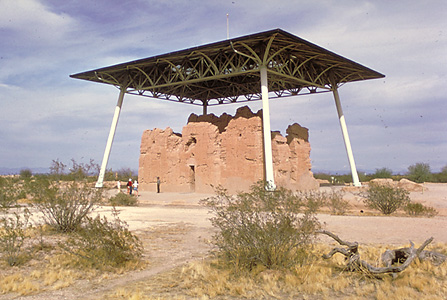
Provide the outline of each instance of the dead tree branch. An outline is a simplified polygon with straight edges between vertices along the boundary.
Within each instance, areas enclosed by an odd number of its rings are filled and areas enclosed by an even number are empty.
[[[339,253],[343,254],[346,258],[347,262],[347,269],[350,271],[365,270],[374,275],[385,274],[390,273],[394,275],[406,269],[412,262],[415,258],[419,258],[421,260],[429,259],[434,265],[438,265],[444,262],[446,258],[445,255],[435,252],[423,250],[433,241],[433,237],[426,240],[419,248],[415,249],[413,242],[410,241],[411,246],[408,248],[404,248],[393,250],[387,250],[381,257],[383,263],[386,267],[374,267],[365,261],[360,259],[357,242],[350,242],[341,240],[337,235],[325,230],[321,230],[316,232],[318,233],[328,235],[341,245],[348,248],[339,248],[337,247],[331,250],[328,254],[324,254],[323,258],[327,259],[331,258],[334,254]]]
[[[437,252],[424,250],[425,247],[433,241],[433,237],[428,239],[417,249],[416,253],[416,257],[421,261],[429,260],[433,265],[438,266],[446,260],[447,256]],[[410,248],[399,248],[401,249],[390,250],[386,250],[382,255],[381,259],[383,263],[387,267],[397,263],[402,263],[409,257],[410,253]]]

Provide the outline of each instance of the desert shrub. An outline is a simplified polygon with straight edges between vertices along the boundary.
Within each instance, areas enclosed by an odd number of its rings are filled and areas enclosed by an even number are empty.
[[[447,172],[441,172],[439,173],[433,174],[434,178],[434,181],[441,183],[447,183]]]
[[[79,163],[75,160],[71,158],[71,165],[68,169],[68,172],[66,172],[67,165],[57,159],[52,161],[50,168],[50,172],[49,177],[53,180],[57,181],[61,180],[68,181],[78,181],[83,180],[94,181],[99,173],[100,167],[99,165],[95,163],[93,159],[90,159],[89,163]]]
[[[420,183],[428,182],[433,180],[433,176],[430,169],[430,165],[426,163],[417,163],[408,167],[408,179],[415,182]]]
[[[88,180],[92,181],[96,179],[96,175],[99,174],[100,169],[99,165],[95,163],[93,159],[90,159],[89,163],[77,163],[73,158],[71,161],[72,165],[69,172],[66,177],[67,180]]]
[[[303,260],[306,246],[310,244],[315,231],[319,227],[319,223],[315,216],[315,206],[308,207],[305,198],[283,188],[278,188],[274,191],[270,191],[263,182],[252,186],[250,192],[240,193],[234,196],[229,195],[227,191],[221,187],[216,189],[216,196],[202,200],[202,204],[209,207],[213,216],[211,220],[212,224],[218,231],[214,237],[213,243],[217,246],[220,257],[231,264],[238,270],[249,270],[258,265],[268,268],[281,268],[295,265]]]
[[[409,193],[407,190],[389,185],[385,184],[370,183],[365,195],[364,195],[364,201],[365,205],[372,209],[376,209],[387,215],[393,213],[398,209],[405,206],[406,204],[410,202]]]
[[[26,240],[27,236],[26,231],[29,226],[29,221],[30,213],[26,208],[22,214],[15,212],[12,216],[6,217],[2,217],[0,220],[0,248],[2,255],[2,259],[7,262],[11,266],[16,266],[21,264],[26,261],[27,255],[23,250],[24,241]]]
[[[138,176],[138,172],[133,171],[129,168],[122,168],[116,171],[112,170],[111,169],[106,171],[105,176],[105,180],[110,181],[116,180],[125,181],[125,182],[130,178],[137,178]]]
[[[349,201],[343,199],[343,191],[331,191],[330,193],[317,191],[305,191],[303,192],[299,192],[295,195],[298,197],[305,203],[306,209],[310,211],[315,213],[321,209],[321,208],[326,207],[330,209],[332,213],[337,214],[345,214],[350,207]]]
[[[33,175],[31,170],[26,168],[27,169],[24,169],[20,170],[20,178],[23,180],[27,180],[31,179],[32,175]]]
[[[333,178],[332,183],[334,184],[341,185],[349,183],[352,183],[352,175],[350,174],[337,174],[330,177]]]
[[[303,192],[298,192],[294,195],[301,200],[303,205],[305,205],[307,210],[313,213],[315,213],[323,207],[327,205],[327,195],[328,194],[317,191],[301,191]]]
[[[435,208],[428,206],[426,206],[420,203],[416,202],[409,202],[404,208],[404,210],[408,215],[413,216],[422,216],[433,217],[438,214],[438,212]]]
[[[436,180],[436,182],[445,183],[447,183],[447,165],[441,168],[441,172],[434,174],[434,176]]]
[[[375,172],[371,177],[374,179],[375,178],[392,178],[392,170],[384,167],[385,168],[376,169]]]
[[[49,168],[50,172],[50,174],[49,174],[53,180],[61,180],[62,178],[65,174],[65,170],[67,166],[67,165],[57,159],[56,160],[52,160],[52,162]]]
[[[46,223],[52,226],[62,232],[70,232],[76,230],[82,223],[87,216],[93,209],[95,204],[99,203],[102,199],[102,190],[92,188],[85,182],[69,181],[71,182],[55,182],[44,178],[30,183],[29,192],[33,196],[32,204],[42,213]]]
[[[15,183],[13,179],[11,178],[4,178],[0,177],[0,210],[7,210],[11,207],[15,205],[18,197],[18,191]]]
[[[332,191],[331,193],[327,194],[325,194],[326,199],[326,204],[333,214],[342,215],[343,215],[349,210],[350,206],[349,201],[344,199],[343,198],[343,192],[339,191]]]
[[[138,201],[136,197],[125,193],[119,193],[109,199],[110,204],[114,206],[136,206]]]
[[[330,182],[331,184],[332,180],[331,175],[326,173],[314,173],[314,178],[317,179],[326,180]]]
[[[72,234],[65,244],[60,246],[65,250],[79,258],[82,264],[91,267],[102,269],[110,267],[120,267],[130,261],[137,260],[141,257],[143,249],[142,244],[138,238],[127,229],[127,224],[119,219],[118,214],[114,209],[114,221],[108,221],[106,217],[101,218],[98,216],[94,218],[90,217],[86,218],[85,222],[80,229]]]

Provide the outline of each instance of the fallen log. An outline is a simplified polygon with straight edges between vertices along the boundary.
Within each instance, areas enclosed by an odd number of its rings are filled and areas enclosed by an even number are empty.
[[[384,251],[381,258],[384,267],[376,267],[371,265],[365,261],[360,259],[358,248],[359,246],[357,242],[350,242],[342,240],[336,235],[331,232],[324,230],[320,230],[316,232],[318,233],[327,235],[346,248],[341,248],[337,247],[332,249],[329,253],[323,255],[323,259],[328,259],[337,253],[341,253],[346,257],[347,263],[346,270],[353,271],[366,271],[373,275],[385,274],[389,273],[394,276],[407,268],[412,262],[416,258],[422,261],[428,259],[436,266],[441,264],[446,260],[446,256],[436,252],[423,250],[433,241],[433,237],[427,239],[418,249],[414,248],[414,244],[410,241],[410,247]]]

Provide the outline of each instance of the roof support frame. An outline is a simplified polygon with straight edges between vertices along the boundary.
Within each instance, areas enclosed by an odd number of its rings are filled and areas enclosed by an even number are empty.
[[[332,89],[338,116],[341,129],[344,142],[350,168],[354,186],[361,186],[354,158],[351,144],[345,119],[341,103],[337,85],[333,85]]]
[[[102,188],[107,165],[109,159],[112,146],[116,130],[118,123],[121,110],[123,102],[126,89],[125,87],[121,87],[120,92],[114,114],[105,149],[98,179],[95,186],[98,188]]]
[[[267,70],[267,66],[260,66],[260,73],[261,81],[260,79],[262,97],[263,111],[263,127],[264,159],[265,181],[267,184],[267,189],[272,190],[276,189],[274,177],[273,160],[272,150],[271,131],[270,116],[268,83]]]
[[[379,73],[295,36],[280,29],[268,31],[184,50],[107,67],[72,75],[71,77],[113,85],[120,89],[120,97],[125,93],[194,105],[203,105],[203,114],[207,114],[207,106],[261,100],[268,103],[269,94],[278,98],[305,94],[306,89],[311,93],[333,92],[344,140],[353,175],[354,185],[358,179],[353,160],[351,148],[338,92],[338,87],[348,82],[385,77]]]

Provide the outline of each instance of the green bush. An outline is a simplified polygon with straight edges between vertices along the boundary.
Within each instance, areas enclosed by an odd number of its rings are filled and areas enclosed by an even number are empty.
[[[431,172],[429,164],[425,163],[417,163],[408,167],[408,179],[415,182],[420,183],[429,182],[433,180],[433,176]]]
[[[379,168],[381,169],[376,169],[374,175],[373,173],[371,177],[372,179],[377,178],[392,178],[392,170],[387,168]]]
[[[18,189],[16,184],[13,178],[4,178],[0,177],[0,210],[8,210],[8,209],[16,204],[18,196],[20,192]]]
[[[443,183],[447,183],[447,165],[441,168],[441,172],[434,174],[437,183],[438,182]]]
[[[407,205],[410,201],[409,192],[404,189],[385,184],[379,184],[371,182],[367,191],[364,200],[365,205],[370,208],[379,210],[384,214],[388,215],[394,212],[398,209]]]
[[[23,250],[24,241],[28,238],[26,231],[29,226],[29,219],[30,215],[29,211],[25,209],[23,214],[21,214],[14,212],[13,216],[9,217],[2,217],[0,220],[0,253],[2,253],[2,259],[7,262],[11,266],[16,266],[20,265],[26,261],[28,255]]]
[[[274,191],[269,191],[268,187],[262,182],[252,186],[250,192],[238,194],[234,196],[229,195],[226,190],[220,187],[216,189],[216,196],[202,200],[202,204],[209,207],[213,216],[211,220],[212,224],[218,231],[214,237],[214,244],[218,247],[220,257],[234,266],[238,270],[249,270],[258,265],[262,265],[268,268],[287,268],[295,265],[303,260],[306,246],[310,244],[315,231],[319,227],[319,223],[315,216],[316,201],[312,199],[312,205],[308,206],[307,199],[283,188],[278,188]]]
[[[300,191],[302,192],[297,192],[294,196],[301,200],[301,202],[306,208],[309,212],[315,213],[322,208],[322,207],[327,206],[328,197],[326,193],[317,191]]]
[[[117,194],[109,199],[110,204],[114,206],[137,206],[137,199],[135,196],[120,192],[120,193]]]
[[[332,179],[330,174],[324,173],[314,173],[314,177],[315,179],[326,180],[330,182],[330,184]]]
[[[404,208],[404,210],[408,215],[413,216],[422,216],[433,217],[438,214],[438,212],[435,208],[428,206],[424,206],[423,204],[416,202],[409,202]]]
[[[33,206],[37,208],[43,215],[46,223],[61,232],[69,232],[74,231],[80,226],[87,216],[93,209],[95,204],[99,204],[102,199],[102,190],[93,188],[85,182],[69,181],[71,182],[54,182],[44,178],[31,182],[28,188],[29,192],[32,196]]]
[[[127,229],[127,224],[118,218],[118,213],[114,209],[114,219],[111,223],[106,217],[101,218],[98,216],[95,218],[87,217],[85,222],[80,229],[72,234],[65,244],[60,245],[63,249],[79,258],[82,264],[99,269],[105,269],[118,267],[122,266],[128,262],[140,259],[143,249],[142,244],[138,238]]]
[[[24,169],[20,170],[20,178],[23,180],[27,180],[31,179],[32,175],[33,175],[31,170],[29,169]]]
[[[122,168],[116,171],[112,170],[111,169],[106,171],[105,176],[105,180],[110,181],[120,180],[121,181],[127,182],[129,178],[136,178],[137,180],[138,174],[133,171],[129,168]]]
[[[329,194],[325,194],[326,202],[326,204],[329,208],[333,214],[340,215],[344,215],[350,208],[351,207],[348,200],[343,199],[343,192],[339,191],[333,191]]]

